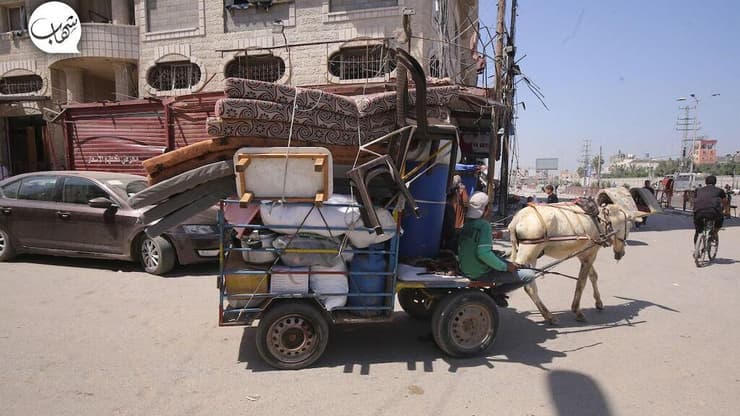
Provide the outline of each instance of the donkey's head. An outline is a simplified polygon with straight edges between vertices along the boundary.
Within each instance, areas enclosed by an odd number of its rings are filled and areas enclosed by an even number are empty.
[[[627,212],[617,205],[611,204],[603,208],[603,215],[604,219],[607,223],[607,234],[611,234],[609,238],[609,242],[612,246],[615,260],[620,260],[625,254],[626,241],[628,237],[630,222],[633,220]]]

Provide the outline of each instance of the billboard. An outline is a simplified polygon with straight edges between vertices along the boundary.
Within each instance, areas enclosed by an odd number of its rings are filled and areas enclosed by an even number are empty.
[[[537,158],[536,161],[536,170],[558,170],[558,158]]]

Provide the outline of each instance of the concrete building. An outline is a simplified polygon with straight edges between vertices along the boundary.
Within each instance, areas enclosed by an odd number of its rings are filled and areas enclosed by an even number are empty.
[[[30,171],[65,167],[65,146],[61,126],[46,122],[61,111],[61,106],[67,103],[125,99],[137,97],[137,71],[139,56],[139,30],[134,24],[134,4],[132,0],[65,0],[77,13],[81,26],[80,54],[48,54],[35,47],[28,34],[28,18],[34,9],[44,2],[39,0],[0,0],[0,177]]]
[[[716,164],[718,160],[717,157],[716,148],[717,140],[704,138],[700,138],[694,142],[692,156],[694,165]]]
[[[0,167],[0,176],[28,171],[65,167],[65,139],[58,124],[47,123],[68,103],[126,100],[132,98],[156,98],[222,90],[222,79],[232,76],[300,86],[336,84],[375,85],[389,81],[396,74],[389,49],[400,45],[408,48],[430,76],[450,78],[459,84],[476,85],[482,58],[468,46],[477,44],[476,30],[470,25],[478,19],[478,2],[469,0],[174,0],[65,0],[80,16],[82,34],[78,54],[48,55],[35,47],[27,34],[28,16],[43,0],[0,0]],[[409,25],[404,31],[404,15],[408,15]]]

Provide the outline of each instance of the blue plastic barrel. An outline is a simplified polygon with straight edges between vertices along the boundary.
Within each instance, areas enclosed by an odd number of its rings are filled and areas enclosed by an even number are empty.
[[[421,217],[417,218],[407,211],[402,220],[402,227],[404,232],[400,239],[399,246],[399,255],[406,257],[436,257],[439,252],[446,201],[446,189],[449,167],[445,164],[437,164],[426,173],[412,182],[409,189],[421,211]],[[407,170],[412,169],[415,164],[409,164]]]
[[[478,181],[477,172],[477,165],[469,164],[456,164],[455,169],[456,173],[460,175],[463,184],[464,184],[469,195],[472,195],[475,191],[476,186]]]
[[[386,286],[387,276],[382,274],[376,275],[364,273],[382,273],[387,271],[387,266],[386,255],[379,253],[366,253],[368,254],[356,253],[350,263],[349,282],[349,293],[382,293],[386,292]],[[385,301],[385,297],[381,296],[348,296],[348,306],[382,306]],[[384,250],[384,243],[372,245],[366,250]]]

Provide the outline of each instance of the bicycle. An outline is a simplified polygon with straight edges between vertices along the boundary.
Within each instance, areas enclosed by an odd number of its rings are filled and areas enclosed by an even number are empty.
[[[715,223],[714,220],[704,220],[704,227],[701,233],[696,240],[693,256],[696,266],[701,267],[710,263],[716,256],[718,249],[719,242],[714,233],[714,227]]]

